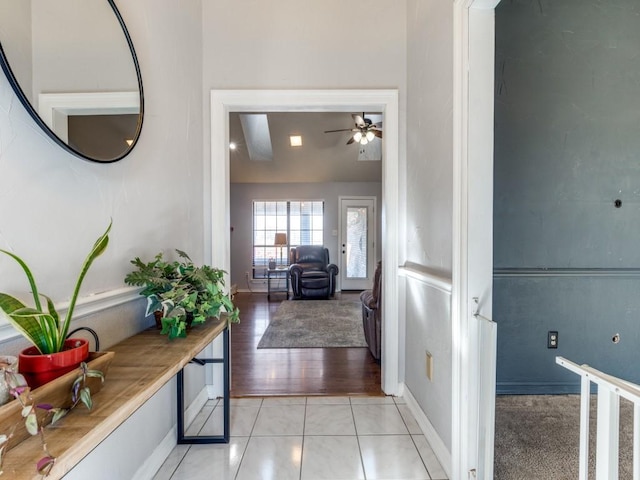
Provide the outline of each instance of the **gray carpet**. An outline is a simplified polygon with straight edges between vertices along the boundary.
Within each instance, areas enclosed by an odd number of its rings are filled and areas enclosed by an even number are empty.
[[[259,343],[257,348],[315,348],[338,347],[366,347],[362,324],[361,302],[338,300],[296,300],[282,302]]]
[[[546,395],[532,396],[497,396],[496,401],[495,463],[494,479],[499,480],[574,480],[578,479],[580,399],[578,395]],[[622,398],[620,418],[620,466],[619,480],[632,479],[633,408],[631,403]],[[592,395],[590,425],[590,479],[595,478],[595,457],[596,397]]]

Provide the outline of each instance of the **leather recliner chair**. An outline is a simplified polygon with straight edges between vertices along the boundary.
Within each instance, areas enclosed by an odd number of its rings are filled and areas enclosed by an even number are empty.
[[[381,334],[381,315],[382,311],[381,306],[381,286],[382,282],[381,275],[382,266],[380,260],[375,271],[373,289],[363,291],[360,295],[360,299],[362,303],[362,316],[365,339],[371,353],[376,360],[380,361],[381,355],[381,345],[382,341]]]
[[[336,265],[329,263],[329,253],[328,249],[322,246],[305,245],[290,249],[290,265],[289,269],[293,294],[293,299],[325,299],[333,296],[335,292],[336,280],[338,269]]]

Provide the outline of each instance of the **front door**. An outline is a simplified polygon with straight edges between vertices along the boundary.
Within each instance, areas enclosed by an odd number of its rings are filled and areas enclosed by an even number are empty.
[[[376,236],[375,205],[376,201],[375,197],[340,197],[340,286],[341,290],[362,290],[372,288],[375,258],[375,240]]]

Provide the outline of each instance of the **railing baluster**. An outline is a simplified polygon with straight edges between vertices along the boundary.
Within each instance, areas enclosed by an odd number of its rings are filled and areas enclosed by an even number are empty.
[[[633,480],[640,480],[640,402],[636,402],[634,405],[634,423],[633,446]]]
[[[579,480],[588,480],[588,468],[589,446],[589,433],[590,411],[590,387],[591,383],[587,375],[583,375],[581,378],[581,396],[580,419],[580,435]]]
[[[619,399],[618,395],[604,385],[598,385],[597,423],[596,466],[596,480],[618,480],[618,455],[619,433]]]

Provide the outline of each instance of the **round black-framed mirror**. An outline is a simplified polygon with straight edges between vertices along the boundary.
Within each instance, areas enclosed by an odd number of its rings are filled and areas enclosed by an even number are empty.
[[[19,100],[40,128],[56,143],[66,151],[85,160],[102,163],[111,163],[122,159],[135,147],[140,135],[144,114],[144,99],[141,72],[132,40],[114,0],[0,0],[0,65]]]

